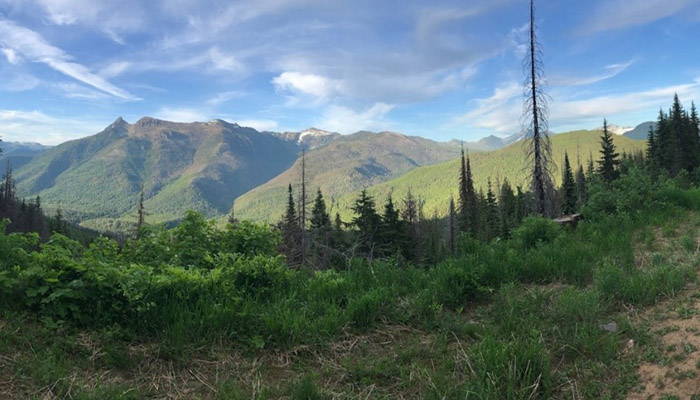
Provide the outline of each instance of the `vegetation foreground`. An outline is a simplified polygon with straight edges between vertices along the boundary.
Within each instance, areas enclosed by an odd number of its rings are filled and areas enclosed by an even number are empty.
[[[689,189],[687,174],[674,179],[653,178],[642,169],[632,168],[602,190],[593,192],[584,210],[589,219],[571,231],[544,218],[527,218],[507,240],[480,241],[461,235],[454,255],[430,267],[414,266],[398,258],[380,260],[352,259],[345,269],[317,271],[289,269],[277,252],[280,236],[268,227],[236,222],[223,230],[192,213],[175,229],[146,229],[141,237],[120,248],[116,242],[101,237],[86,247],[58,233],[42,244],[37,234],[0,235],[0,310],[0,398],[138,399],[143,398],[291,399],[356,398],[475,399],[620,398],[651,385],[636,370],[641,363],[666,363],[695,354],[692,344],[677,354],[662,346],[661,334],[639,318],[641,310],[680,293],[698,274],[697,252],[700,229],[700,189]],[[697,379],[698,364],[677,373],[677,380]],[[692,316],[698,311],[688,306],[683,315]]]

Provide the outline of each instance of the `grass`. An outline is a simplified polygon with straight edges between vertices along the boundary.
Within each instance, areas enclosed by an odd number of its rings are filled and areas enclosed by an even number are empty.
[[[577,231],[564,233],[551,243],[524,250],[504,244],[486,245],[430,270],[396,267],[391,264],[358,264],[345,273],[328,271],[291,281],[287,291],[274,295],[253,311],[262,317],[251,329],[256,335],[243,337],[239,320],[226,320],[226,314],[208,314],[201,303],[172,303],[172,310],[158,310],[166,322],[165,335],[135,336],[131,330],[116,326],[87,329],[53,323],[24,312],[3,311],[0,323],[0,397],[12,399],[49,396],[80,399],[179,398],[226,399],[366,399],[434,399],[621,398],[637,384],[636,366],[644,360],[674,362],[658,342],[660,333],[636,318],[639,310],[678,295],[697,272],[695,252],[683,238],[698,240],[698,214],[679,211],[653,215],[641,222],[613,220],[581,225]],[[681,302],[673,308],[680,317],[692,315],[691,307]],[[673,350],[691,357],[695,352],[691,346],[678,346]],[[600,326],[615,321],[618,330],[608,332]],[[624,347],[632,339],[636,345],[631,352]],[[684,370],[683,379],[693,378]]]

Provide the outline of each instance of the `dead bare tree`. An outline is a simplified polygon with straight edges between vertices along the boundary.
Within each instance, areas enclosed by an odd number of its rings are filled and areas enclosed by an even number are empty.
[[[549,214],[553,184],[551,168],[551,144],[548,132],[548,99],[543,89],[544,83],[544,77],[541,48],[537,39],[535,17],[535,9],[534,0],[530,0],[530,10],[529,51],[523,63],[526,77],[524,88],[524,107],[522,124],[526,137],[526,153],[529,164],[529,173],[531,180],[532,189],[535,199],[535,211],[542,216]]]

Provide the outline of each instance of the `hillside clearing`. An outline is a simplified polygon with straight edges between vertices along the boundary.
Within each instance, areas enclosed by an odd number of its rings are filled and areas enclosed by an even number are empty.
[[[176,348],[166,342],[141,342],[128,337],[120,330],[109,327],[96,331],[76,330],[64,324],[5,311],[0,322],[0,397],[10,399],[251,399],[439,399],[476,398],[468,394],[475,390],[492,400],[509,393],[508,399],[528,398],[527,391],[503,392],[525,377],[511,374],[511,367],[526,374],[531,369],[509,363],[511,352],[536,357],[529,362],[544,362],[551,366],[551,377],[533,375],[535,385],[548,384],[551,398],[624,398],[629,390],[647,384],[644,396],[689,395],[696,376],[690,370],[697,357],[697,285],[690,285],[677,297],[644,312],[641,306],[606,307],[593,287],[556,283],[548,284],[507,285],[495,293],[491,301],[444,313],[437,326],[414,326],[385,321],[365,332],[347,327],[336,339],[281,349],[256,350],[227,341]],[[633,257],[641,270],[665,263],[697,269],[697,248],[700,216],[685,212],[656,227],[642,227],[631,239],[638,249]],[[599,326],[615,321],[617,330],[609,333]],[[527,339],[530,329],[541,329],[537,337]],[[679,295],[673,289],[663,296]],[[649,362],[661,363],[661,370]],[[635,378],[640,364],[640,379]]]

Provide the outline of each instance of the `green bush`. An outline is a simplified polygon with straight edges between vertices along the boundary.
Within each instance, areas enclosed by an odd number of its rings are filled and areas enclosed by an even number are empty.
[[[551,242],[561,234],[561,229],[559,225],[552,220],[538,217],[527,217],[520,226],[513,231],[512,236],[515,243],[519,245],[523,249],[530,249],[543,244]]]

